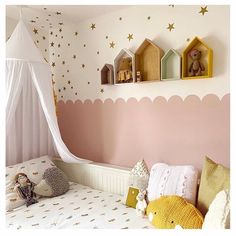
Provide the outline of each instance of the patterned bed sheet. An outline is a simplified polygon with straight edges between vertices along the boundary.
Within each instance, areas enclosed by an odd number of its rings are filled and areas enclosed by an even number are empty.
[[[70,182],[70,189],[66,194],[52,198],[41,198],[37,204],[32,205],[27,208],[25,205],[6,213],[6,227],[16,229],[51,229],[55,228],[59,229],[63,228],[102,229],[144,229],[153,228],[147,218],[148,217],[143,218],[136,215],[135,209],[122,204],[122,196],[120,195],[108,193],[75,183]]]

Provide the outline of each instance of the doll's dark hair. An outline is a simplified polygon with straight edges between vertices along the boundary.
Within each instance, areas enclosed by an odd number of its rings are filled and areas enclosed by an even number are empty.
[[[15,177],[15,182],[18,183],[18,179],[20,175],[25,176],[27,178],[27,182],[31,182],[30,181],[26,174],[24,173],[17,173]]]

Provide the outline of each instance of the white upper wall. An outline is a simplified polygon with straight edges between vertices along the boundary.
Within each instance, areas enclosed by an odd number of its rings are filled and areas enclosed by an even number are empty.
[[[208,94],[212,93],[221,97],[230,92],[229,63],[230,39],[229,32],[230,24],[229,6],[210,5],[206,7],[208,11],[203,15],[199,12],[203,6],[193,6],[175,5],[174,7],[166,5],[156,5],[154,6],[135,6],[105,14],[101,16],[95,17],[77,24],[67,23],[61,26],[55,26],[49,30],[49,58],[54,78],[56,91],[58,98],[65,101],[69,99],[73,101],[79,99],[83,101],[90,98],[93,101],[98,98],[104,100],[108,98],[115,100],[120,97],[126,100],[131,97],[139,99],[146,97],[153,99],[158,96],[163,96],[167,99],[174,95],[184,98],[189,95],[196,95],[201,98]],[[100,76],[100,70],[105,63],[113,64],[115,58],[122,48],[127,48],[134,52],[139,46],[145,38],[151,39],[166,52],[169,48],[173,48],[181,54],[183,50],[196,35],[212,48],[213,52],[213,78],[207,79],[171,81],[136,84],[125,84],[109,86],[101,85]],[[168,24],[174,24],[174,29],[171,31],[167,30]],[[39,41],[39,47],[41,43],[40,34],[34,35]],[[134,38],[129,41],[127,37],[130,33]],[[113,41],[115,44],[114,49],[109,46]],[[91,28],[92,24],[95,24],[95,29]]]

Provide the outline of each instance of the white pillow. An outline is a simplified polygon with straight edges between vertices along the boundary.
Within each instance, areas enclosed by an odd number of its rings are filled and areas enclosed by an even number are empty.
[[[147,193],[148,201],[154,200],[164,195],[177,195],[183,197],[187,201],[195,205],[196,200],[197,188],[197,183],[198,173],[196,169],[192,166],[188,165],[178,166],[171,166],[164,163],[157,163],[152,166],[149,179]]]
[[[202,229],[229,229],[230,227],[230,195],[228,190],[223,190],[218,193],[217,194],[212,202],[209,207],[207,214],[205,215],[204,222],[203,221]]]
[[[149,176],[149,172],[146,164],[144,160],[141,160],[137,162],[133,168],[130,173],[125,194],[124,193],[123,203],[126,204],[127,196],[128,196],[129,188],[130,187],[136,188],[142,190],[146,190],[146,189],[148,185]]]
[[[15,182],[14,178],[17,173],[25,173],[30,180],[36,184],[37,184],[42,180],[43,174],[47,168],[49,168],[56,165],[49,159],[49,156],[43,156],[38,158],[37,158],[24,162],[14,165],[6,167],[6,208],[7,210],[11,210],[24,204],[25,201],[22,201],[18,196],[13,190],[15,183]]]

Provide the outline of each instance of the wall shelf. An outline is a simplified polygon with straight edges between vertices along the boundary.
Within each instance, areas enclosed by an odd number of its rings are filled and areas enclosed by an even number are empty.
[[[213,53],[212,49],[207,46],[209,45],[206,44],[201,40],[197,37],[195,37],[184,50],[183,52],[182,59],[182,79],[195,79],[208,78],[212,77],[212,69]],[[204,65],[205,69],[200,76],[191,76],[189,70],[192,60],[189,56],[190,51],[194,49],[198,49],[197,50],[201,51],[201,57],[200,62]]]
[[[176,80],[181,79],[181,57],[178,52],[173,49],[169,49],[162,58],[161,61],[161,80],[164,81]]]
[[[140,81],[137,81],[137,75],[135,82],[148,81],[159,81],[160,79],[160,75],[161,57],[162,57],[164,53],[162,49],[155,44],[150,40],[146,38],[137,50],[135,54],[136,70],[136,76],[138,71],[139,73],[140,71],[141,77]]]
[[[101,70],[101,84],[103,85],[107,84],[110,85],[114,84],[114,74],[113,65],[109,64],[105,64]]]
[[[131,83],[134,82],[135,78],[135,57],[133,53],[129,50],[125,48],[120,51],[120,52],[116,57],[114,60],[114,72],[115,84]],[[128,80],[120,80],[119,72],[120,73],[121,73],[119,68],[122,63],[122,61],[127,61],[125,60],[129,59],[131,66],[131,72],[130,79]]]

